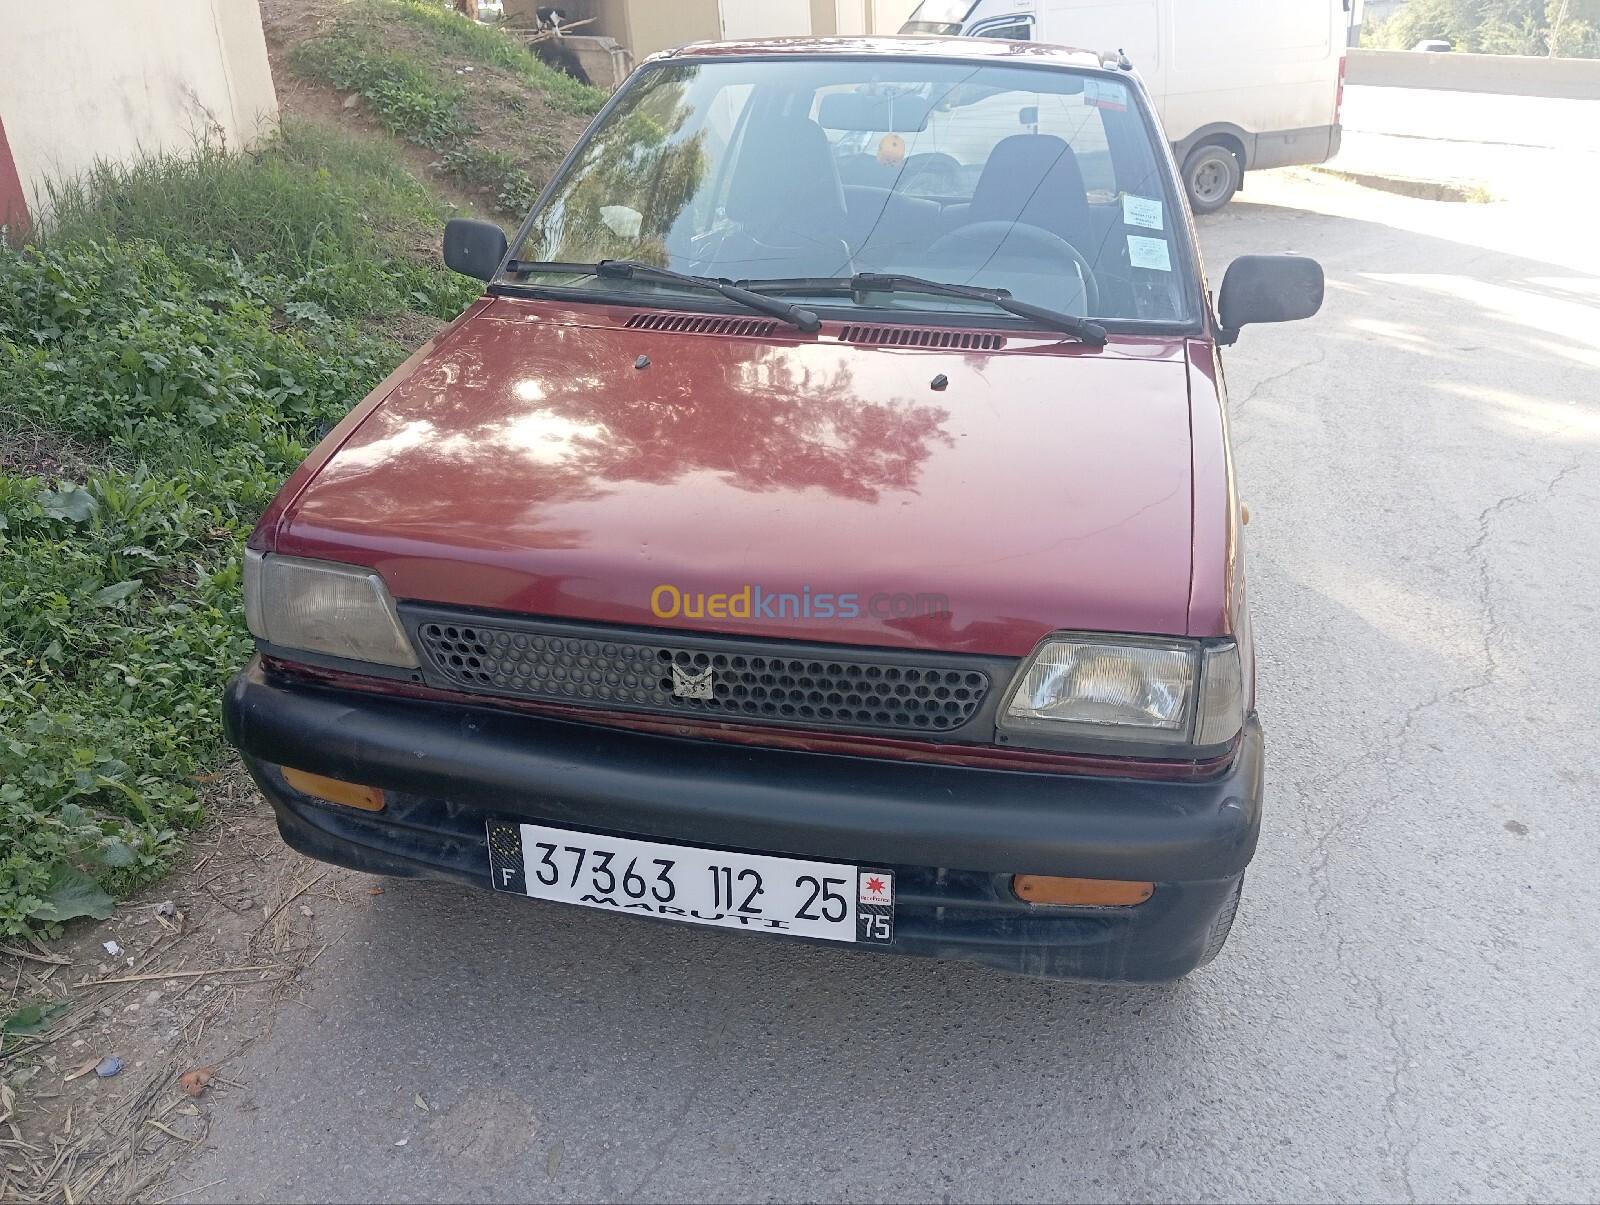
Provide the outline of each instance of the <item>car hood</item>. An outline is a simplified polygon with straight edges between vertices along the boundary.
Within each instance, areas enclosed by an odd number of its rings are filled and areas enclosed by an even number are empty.
[[[1191,571],[1191,449],[1186,366],[1181,342],[1120,339],[1103,349],[1029,336],[997,350],[887,347],[844,341],[833,326],[814,337],[628,328],[662,316],[498,298],[455,328],[344,439],[284,509],[272,541],[279,552],[372,566],[400,599],[600,622],[885,646],[1022,655],[1050,630],[1184,633]],[[669,615],[675,597],[739,593],[797,598],[748,617]],[[856,596],[856,618],[843,605],[817,605],[821,596]]]

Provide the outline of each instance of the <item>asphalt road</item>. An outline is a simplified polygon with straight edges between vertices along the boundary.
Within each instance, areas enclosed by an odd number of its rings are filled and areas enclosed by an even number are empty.
[[[434,884],[393,883],[342,919],[344,936],[309,971],[310,990],[231,1074],[249,1086],[214,1103],[210,1140],[170,1188],[228,1200],[619,1199],[676,1200],[1593,1199],[1600,1191],[1600,1087],[1596,855],[1600,848],[1600,552],[1600,251],[1588,222],[1564,220],[1562,203],[1474,205],[1413,200],[1310,175],[1263,177],[1202,232],[1213,273],[1243,251],[1317,254],[1331,278],[1325,313],[1307,325],[1250,329],[1228,359],[1233,427],[1248,530],[1270,782],[1268,819],[1232,942],[1218,963],[1176,986],[1134,989],[1045,984],[973,969],[657,926]]]

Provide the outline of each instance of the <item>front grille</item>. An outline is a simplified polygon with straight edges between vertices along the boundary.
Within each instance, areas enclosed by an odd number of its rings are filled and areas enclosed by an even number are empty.
[[[479,693],[621,711],[662,713],[822,728],[950,736],[988,719],[988,701],[995,678],[1009,673],[1012,663],[991,658],[927,654],[586,626],[506,617],[479,617],[407,605],[404,609],[428,676],[442,686]],[[981,736],[992,740],[992,720]]]

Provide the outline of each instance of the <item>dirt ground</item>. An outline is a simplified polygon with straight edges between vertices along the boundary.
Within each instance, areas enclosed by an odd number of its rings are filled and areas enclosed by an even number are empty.
[[[588,124],[589,118],[553,111],[529,91],[515,74],[464,57],[447,55],[437,61],[441,69],[458,75],[467,97],[463,115],[479,129],[473,140],[485,152],[504,152],[525,166],[537,182],[546,179]],[[339,7],[333,0],[262,0],[261,9],[265,38],[281,112],[290,117],[308,117],[342,125],[381,137],[392,137],[368,111],[360,96],[297,75],[287,65],[287,54],[300,43],[317,36]],[[393,137],[393,143],[413,172],[462,213],[504,222],[511,219],[497,209],[493,187],[467,187],[443,171],[436,152]],[[419,33],[399,25],[384,29],[384,43],[397,49],[434,53]]]
[[[300,976],[338,937],[329,915],[367,906],[378,881],[309,862],[281,844],[266,807],[236,762],[209,782],[212,821],[190,844],[185,860],[164,882],[125,902],[108,921],[73,925],[61,941],[22,948],[0,944],[0,1015],[10,1015],[18,1004],[43,1005],[53,1020],[37,1037],[9,1038],[0,1062],[0,1202],[124,1201],[142,1199],[180,1157],[207,1137],[212,1099],[247,1087],[229,1076],[234,1059],[268,1031],[276,1010],[296,1002]]]
[[[63,478],[79,481],[85,476],[92,461],[78,445],[54,432],[26,424],[17,424],[0,431],[0,471],[18,475],[35,475],[52,479]]]

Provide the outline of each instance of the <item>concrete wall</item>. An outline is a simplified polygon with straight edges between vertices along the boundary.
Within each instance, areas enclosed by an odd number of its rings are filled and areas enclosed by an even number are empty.
[[[597,22],[580,32],[604,34],[616,38],[639,61],[658,51],[693,41],[714,40],[721,37],[720,0],[591,0]]]
[[[61,5],[6,0],[0,24],[0,117],[22,187],[37,220],[46,206],[39,204],[45,179],[77,176],[99,159],[124,160],[142,152],[185,151],[200,137],[222,138],[228,147],[247,147],[272,125],[278,112],[256,0],[75,0]]]
[[[1348,55],[1347,82],[1353,85],[1385,86],[1577,99],[1600,99],[1600,60],[1354,49]]]
[[[812,32],[810,0],[723,0],[721,7],[721,37],[731,40],[781,36],[809,36]]]
[[[813,32],[820,36],[855,36],[867,33],[865,7],[857,0],[811,0],[811,23]]]
[[[916,8],[918,0],[863,0],[869,15],[869,32],[881,35],[892,35],[897,33]]]
[[[820,36],[895,35],[915,8],[918,0],[811,0],[813,32]]]
[[[554,0],[574,17],[594,15],[595,23],[579,31],[585,34],[601,34],[618,39],[639,62],[655,52],[694,41],[813,34],[819,36],[875,34],[895,34],[914,8],[918,0]],[[514,4],[530,8],[540,0],[514,0]]]

